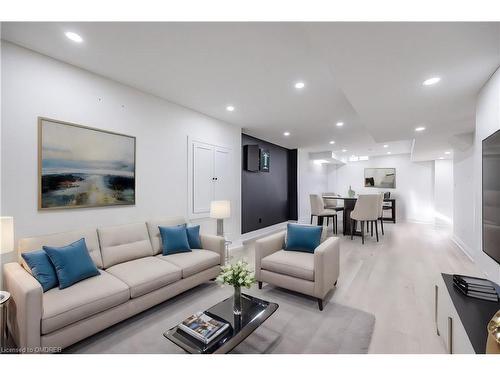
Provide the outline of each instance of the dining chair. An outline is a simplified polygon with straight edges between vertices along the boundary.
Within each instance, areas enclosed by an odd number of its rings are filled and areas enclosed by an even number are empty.
[[[312,224],[314,215],[318,220],[318,224],[320,223],[320,219],[327,218],[327,226],[329,226],[329,218],[331,217],[333,220],[333,230],[336,235],[337,231],[337,214],[336,210],[332,209],[326,209],[325,204],[323,199],[320,195],[316,194],[310,194],[310,201],[311,211],[310,224]]]
[[[344,207],[338,205],[338,200],[334,198],[331,198],[336,196],[340,197],[340,195],[333,193],[327,192],[329,193],[323,193],[322,196],[325,203],[325,208],[328,209],[333,209],[337,212],[343,211]]]
[[[357,221],[361,222],[361,230],[362,242],[364,245],[365,235],[365,223],[367,223],[367,230],[368,228],[368,223],[375,223],[375,229],[377,242],[379,241],[378,232],[378,220],[380,216],[380,196],[377,194],[372,194],[368,195],[359,195],[356,202],[354,209],[350,214],[351,224],[351,239],[352,241]]]
[[[387,203],[383,202],[383,210],[392,210],[392,203]],[[386,199],[390,199],[391,195],[391,193],[389,192],[384,192],[383,195],[383,200]]]
[[[380,193],[379,196],[379,218],[381,227],[382,235],[385,235],[384,230],[383,221],[384,223],[384,218],[383,214],[384,208],[384,200],[386,196],[386,193]]]

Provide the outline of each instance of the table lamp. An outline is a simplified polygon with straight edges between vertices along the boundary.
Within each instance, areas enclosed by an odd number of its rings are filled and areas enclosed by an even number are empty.
[[[0,253],[6,253],[14,251],[14,222],[13,217],[6,216],[2,216],[0,219]]]
[[[230,201],[226,200],[219,201],[212,201],[210,205],[210,217],[217,219],[217,236],[224,236],[223,220],[230,217]]]

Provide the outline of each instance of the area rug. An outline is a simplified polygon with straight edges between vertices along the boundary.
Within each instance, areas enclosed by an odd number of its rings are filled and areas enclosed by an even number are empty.
[[[319,311],[316,300],[293,292],[266,285],[263,289],[252,288],[247,293],[266,300],[278,303],[280,307],[267,321],[231,352],[235,354],[259,354],[272,353],[289,354],[312,353],[334,354],[339,353],[363,354],[368,351],[375,324],[375,317],[367,312],[331,302],[326,303],[323,311]],[[145,353],[181,354],[185,352],[164,337],[163,332],[174,326],[194,312],[201,311],[232,295],[232,288],[222,287],[213,282],[197,287],[82,341],[66,349],[64,353],[118,353],[122,354]]]

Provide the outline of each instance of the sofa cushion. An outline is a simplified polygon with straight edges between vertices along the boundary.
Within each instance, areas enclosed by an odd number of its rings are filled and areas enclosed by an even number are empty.
[[[167,255],[166,256],[161,254],[156,257],[162,260],[172,264],[182,269],[182,278],[186,278],[200,272],[220,264],[220,255],[210,250],[203,250],[201,249],[190,252]]]
[[[306,280],[314,281],[314,254],[305,252],[280,250],[268,256],[264,257],[261,261],[261,268],[269,271],[286,275]]]
[[[47,254],[44,250],[36,250],[38,251],[33,251],[22,253],[22,257],[27,264],[31,271],[33,276],[41,285],[44,292],[58,286],[58,280],[55,268]]]
[[[146,223],[149,235],[153,250],[154,255],[162,253],[163,249],[159,228],[159,226],[166,226],[164,227],[186,224],[185,218],[181,217],[173,217],[171,218],[167,218],[159,220],[153,220]]]
[[[130,299],[130,293],[127,285],[115,277],[106,272],[101,270],[99,276],[86,279],[65,289],[59,289],[55,288],[47,291],[43,295],[42,334],[46,334],[93,315],[123,303]]]
[[[201,249],[202,247],[200,235],[200,225],[196,225],[194,226],[190,226],[186,227],[186,232],[188,239],[189,245],[191,249]]]
[[[99,268],[103,268],[99,243],[96,229],[91,229],[89,230],[73,231],[69,232],[47,235],[28,238],[24,238],[19,241],[19,250],[20,254],[26,252],[42,249],[42,246],[58,247],[63,246],[83,238],[85,239],[86,245],[90,255],[95,265]],[[30,272],[25,263],[23,261],[23,266]]]
[[[97,268],[90,258],[84,239],[83,238],[68,245],[61,247],[53,247],[43,246],[43,249],[47,254],[53,264],[56,271],[60,289],[66,288],[82,280],[99,275]]]
[[[136,259],[154,255],[146,225],[145,223],[130,224],[108,227],[98,228],[98,234],[101,247],[103,266],[105,269],[114,265]]]
[[[159,228],[162,240],[163,250],[162,255],[169,255],[177,253],[187,252],[191,252],[191,249],[189,243],[185,224],[176,226],[166,227],[159,226]]]
[[[110,267],[106,271],[119,279],[129,286],[130,290],[130,297],[135,298],[160,288],[181,279],[181,269],[173,264],[161,261],[161,260],[151,256],[145,258],[137,259]]]

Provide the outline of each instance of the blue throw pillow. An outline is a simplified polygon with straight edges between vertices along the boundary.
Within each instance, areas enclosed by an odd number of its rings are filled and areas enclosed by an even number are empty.
[[[187,227],[186,229],[189,245],[191,249],[202,249],[202,246],[200,237],[199,233],[200,229],[200,225],[196,225],[196,226]]]
[[[182,225],[166,227],[159,227],[160,233],[162,239],[163,249],[163,255],[169,255],[177,253],[187,252],[191,252],[187,235],[186,225],[184,224]]]
[[[318,226],[293,224],[287,224],[287,238],[285,250],[306,252],[313,253],[320,244],[322,231],[322,227]]]
[[[93,262],[89,254],[84,238],[83,238],[69,245],[62,247],[55,247],[43,246],[43,249],[47,254],[55,268],[59,282],[59,288],[62,289],[66,288],[84,279],[99,275],[99,271]]]
[[[31,270],[32,274],[36,280],[40,283],[44,292],[53,288],[58,285],[58,281],[55,269],[48,256],[45,251],[41,250],[23,253],[21,255],[24,260]]]

